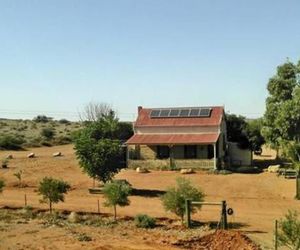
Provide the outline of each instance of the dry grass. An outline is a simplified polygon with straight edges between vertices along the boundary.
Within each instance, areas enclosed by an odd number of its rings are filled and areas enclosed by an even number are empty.
[[[245,232],[256,241],[270,247],[272,246],[274,220],[281,217],[290,209],[299,209],[299,201],[294,200],[295,192],[295,181],[280,178],[273,174],[266,173],[251,175],[243,174],[221,175],[211,175],[201,172],[187,176],[195,184],[202,188],[206,196],[206,201],[214,201],[227,200],[228,204],[235,211],[234,216],[228,218],[232,226]],[[62,210],[96,212],[98,198],[101,205],[100,209],[102,213],[112,213],[111,209],[103,206],[103,199],[101,195],[92,195],[88,193],[88,188],[92,186],[93,181],[81,172],[76,159],[71,145],[48,148],[38,148],[29,150],[36,153],[37,158],[31,159],[26,158],[27,152],[18,152],[0,151],[0,158],[11,153],[15,157],[10,162],[8,169],[0,169],[0,177],[5,179],[7,186],[0,198],[0,205],[19,206],[24,206],[24,196],[26,192],[29,205],[46,209],[47,205],[39,203],[39,197],[36,192],[39,181],[45,176],[52,176],[66,180],[72,185],[72,190],[66,197],[65,203],[56,204],[54,208]],[[164,190],[168,187],[175,184],[175,179],[181,175],[177,172],[163,171],[154,171],[148,174],[139,174],[131,170],[118,173],[117,178],[126,179],[137,189],[144,190]],[[159,197],[148,197],[144,195],[130,196],[131,206],[118,209],[120,216],[134,216],[139,213],[145,213],[155,217],[166,217],[176,219],[174,215],[165,212],[160,201]],[[220,212],[218,207],[203,207],[202,211],[193,216],[194,219],[214,224],[218,221]],[[12,174],[20,170],[23,170],[23,182],[29,187],[25,188],[16,188],[17,180]],[[65,156],[56,158],[51,157],[54,151],[61,151]],[[113,233],[106,243],[117,236]],[[147,192],[140,192],[146,195]]]
[[[64,124],[57,121],[52,121],[45,123],[40,123],[30,120],[23,120],[1,119],[0,117],[0,135],[10,135],[19,137],[23,138],[26,142],[25,141],[25,146],[40,146],[43,141],[41,137],[41,131],[45,128],[52,128],[55,132],[55,138],[70,137],[72,132],[77,130],[81,127],[80,123],[76,122],[72,122]]]

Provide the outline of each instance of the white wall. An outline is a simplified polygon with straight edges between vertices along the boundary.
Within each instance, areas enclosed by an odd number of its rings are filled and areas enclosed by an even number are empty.
[[[240,149],[237,145],[237,143],[232,142],[228,142],[228,151],[230,159],[231,164],[238,165],[246,166],[250,166],[252,163],[252,151],[247,149],[246,150]]]

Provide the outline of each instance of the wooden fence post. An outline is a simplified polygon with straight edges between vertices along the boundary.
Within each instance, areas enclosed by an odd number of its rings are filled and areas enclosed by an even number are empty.
[[[295,198],[299,200],[300,200],[300,176],[298,172],[296,179],[296,197]]]
[[[191,226],[191,221],[190,212],[191,200],[189,200],[187,199],[185,203],[185,208],[186,212],[185,210],[186,218],[186,224],[187,228],[190,228]]]
[[[227,215],[227,206],[226,201],[222,201],[222,210],[221,214],[222,212],[221,219],[221,228],[225,230],[229,229],[228,228]]]
[[[97,200],[98,214],[100,214],[100,206],[99,199]]]
[[[27,205],[27,197],[25,193],[24,195],[24,200],[25,208]]]
[[[274,243],[274,249],[277,250],[278,250],[278,220],[275,220],[275,228]]]

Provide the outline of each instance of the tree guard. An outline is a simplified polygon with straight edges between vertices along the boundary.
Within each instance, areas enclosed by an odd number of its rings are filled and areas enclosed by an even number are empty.
[[[227,204],[225,200],[221,202],[199,202],[188,200],[187,199],[185,204],[186,210],[186,225],[189,229],[191,226],[191,206],[196,205],[201,205],[220,206],[221,208],[221,221],[220,219],[222,229],[227,230],[228,228],[227,216],[227,212],[230,215],[230,213],[233,214],[233,209],[231,208],[228,209],[228,212],[227,210]]]

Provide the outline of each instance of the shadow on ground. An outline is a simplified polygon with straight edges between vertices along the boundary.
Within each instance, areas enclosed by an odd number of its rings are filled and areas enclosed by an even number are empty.
[[[192,221],[192,228],[202,227],[208,225],[210,229],[220,229],[221,224],[220,223],[219,221],[210,221],[204,222],[196,221]],[[228,225],[228,229],[239,229],[249,227],[249,225],[245,223],[235,222],[229,222]]]
[[[134,196],[135,196],[152,197],[150,198],[155,197],[159,197],[163,195],[164,193],[165,195],[165,191],[159,190],[142,189],[135,189],[134,187],[131,194]]]

